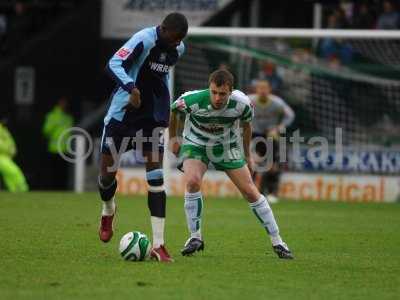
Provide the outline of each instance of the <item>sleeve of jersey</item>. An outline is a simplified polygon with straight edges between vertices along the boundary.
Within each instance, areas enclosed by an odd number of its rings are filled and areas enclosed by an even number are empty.
[[[187,106],[185,98],[181,97],[179,98],[171,104],[171,108],[170,106],[172,112],[176,112],[186,114],[191,112],[190,107]]]
[[[283,107],[284,115],[282,122],[283,123],[285,127],[287,127],[291,125],[295,118],[295,114],[293,110],[290,107],[290,106],[285,103],[283,103]]]
[[[249,103],[245,105],[245,107],[242,114],[240,118],[241,121],[246,122],[251,122],[254,116],[254,109],[252,104],[253,103],[249,101]]]
[[[136,63],[140,61],[140,57],[144,55],[146,51],[146,42],[137,35],[134,35],[131,39],[126,42],[113,56],[109,61],[107,65],[107,70],[108,72],[115,82],[127,92],[130,93],[135,86],[135,82],[136,78],[130,77],[128,73],[131,67],[140,68],[141,64]],[[134,72],[132,73],[136,74],[139,72]]]

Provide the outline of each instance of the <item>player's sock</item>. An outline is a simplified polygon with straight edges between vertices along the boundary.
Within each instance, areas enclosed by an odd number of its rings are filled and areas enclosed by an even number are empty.
[[[146,172],[146,176],[148,184],[148,205],[151,215],[151,221],[153,237],[153,247],[158,248],[162,245],[164,245],[164,231],[166,211],[166,195],[164,185],[162,168]]]
[[[163,218],[151,216],[151,221],[153,236],[153,246],[154,248],[158,248],[162,245],[164,245],[164,230],[165,218]]]
[[[102,212],[102,216],[112,216],[115,212],[115,203],[114,196],[111,200],[107,201],[103,201]]]
[[[115,203],[114,198],[115,192],[117,188],[117,182],[114,177],[112,180],[103,178],[104,177],[99,176],[98,183],[99,192],[102,200],[103,200],[103,208],[102,215],[113,215],[115,210]]]
[[[191,234],[191,237],[194,238],[202,239],[201,234],[201,216],[203,208],[203,199],[200,191],[193,193],[185,192],[185,201],[184,205],[188,228]]]
[[[249,203],[250,207],[267,232],[270,236],[271,240],[273,246],[284,243],[283,242],[279,234],[279,229],[273,214],[272,210],[267,201],[265,197],[262,194],[257,201],[253,203]]]

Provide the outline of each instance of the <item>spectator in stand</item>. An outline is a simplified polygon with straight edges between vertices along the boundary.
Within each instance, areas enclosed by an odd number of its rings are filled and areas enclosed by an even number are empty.
[[[6,126],[6,119],[0,119],[0,174],[8,191],[13,192],[25,192],[29,190],[29,188],[24,175],[22,171],[18,166],[13,160],[15,156],[17,151],[16,144],[11,134]]]
[[[30,11],[27,2],[22,0],[16,0],[14,7],[14,16],[11,17],[8,23],[8,28],[5,41],[5,52],[11,52],[15,48],[21,46],[23,42],[27,39],[32,32],[34,22],[33,20],[33,16]]]
[[[320,52],[320,56],[329,60],[333,58],[338,59],[340,63],[350,63],[353,57],[353,50],[350,44],[347,43],[342,40],[338,39],[328,38],[322,38],[319,50]],[[344,28],[340,26],[347,26],[344,20],[345,16],[339,16],[341,15],[340,11],[344,11],[339,9],[335,12],[329,15],[328,18],[327,29],[337,29]]]
[[[268,81],[270,86],[272,90],[271,92],[275,94],[279,94],[283,83],[282,79],[279,75],[277,71],[276,66],[274,63],[267,61],[262,64],[262,67],[259,73],[258,79],[260,80],[264,80]]]
[[[343,8],[341,7],[336,7],[333,13],[336,19],[335,22],[335,29],[346,29],[350,27],[349,24],[346,14]]]
[[[394,1],[386,0],[384,1],[383,2],[383,11],[378,18],[377,25],[377,29],[389,30],[398,29],[400,26],[400,17],[399,12],[396,11],[395,4],[392,2]]]
[[[46,114],[42,130],[44,136],[48,142],[48,164],[49,168],[47,174],[49,176],[47,184],[50,189],[57,190],[64,190],[68,188],[68,163],[60,154],[68,154],[68,140],[70,136],[69,129],[73,126],[74,122],[73,116],[69,113],[69,98],[65,96],[61,96],[53,109]]]
[[[329,38],[324,38],[321,40],[320,49],[320,55],[324,58],[328,58],[336,54],[338,46],[335,39]],[[337,27],[337,17],[335,14],[331,14],[328,16],[327,25],[327,29],[336,29]]]
[[[361,3],[358,10],[356,11],[353,22],[352,27],[358,29],[370,29],[374,28],[374,26],[375,22],[374,17],[370,10],[368,5],[365,3]]]
[[[296,49],[291,56],[291,62],[290,67],[286,68],[284,73],[282,77],[283,81],[282,95],[284,99],[288,99],[293,103],[304,104],[308,102],[311,98],[311,81],[310,72],[307,66],[313,63],[313,57],[310,53],[308,49]]]
[[[223,62],[219,64],[218,69],[221,70],[231,71],[231,68],[228,63],[224,62]]]

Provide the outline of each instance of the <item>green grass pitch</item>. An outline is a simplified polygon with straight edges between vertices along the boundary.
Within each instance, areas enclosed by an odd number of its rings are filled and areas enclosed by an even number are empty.
[[[67,193],[42,193],[14,194],[0,193],[0,299],[185,299],[399,299],[400,291],[400,206],[396,204],[362,204],[294,202],[279,203],[273,207],[282,235],[296,256],[294,261],[279,260],[273,253],[266,234],[243,199],[206,199],[204,205],[203,232],[206,250],[192,257],[182,257],[178,252],[187,238],[187,232],[182,199],[169,197],[167,208],[167,245],[175,260],[174,264],[162,264],[150,261],[142,262],[126,262],[121,259],[117,250],[120,237],[128,231],[137,230],[151,234],[146,198],[118,196],[118,211],[115,236],[109,244],[100,243],[97,235],[100,201],[94,192],[78,195]]]

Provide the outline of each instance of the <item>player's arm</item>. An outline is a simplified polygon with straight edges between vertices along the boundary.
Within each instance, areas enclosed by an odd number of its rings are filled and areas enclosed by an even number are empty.
[[[140,34],[136,34],[121,47],[112,57],[107,64],[106,68],[111,78],[123,89],[130,94],[128,105],[138,108],[140,105],[140,94],[139,90],[135,85],[136,78],[129,77],[128,70],[132,65],[136,68],[140,68],[148,51],[149,46],[147,41],[142,38]]]
[[[181,144],[180,140],[178,136],[179,128],[183,127],[183,121],[182,123],[181,119],[176,111],[172,111],[170,115],[169,128],[169,144],[170,150],[173,154],[177,156],[179,153],[180,146]]]
[[[281,104],[282,110],[282,114],[283,116],[281,121],[277,129],[281,131],[282,131],[287,127],[291,125],[294,120],[295,116],[295,114],[291,107],[288,105],[282,100]]]
[[[111,78],[122,88],[127,92],[131,94],[131,90],[135,87],[135,83],[133,78],[128,75],[127,65],[132,62],[140,56],[143,50],[143,41],[134,41],[135,35],[127,42],[112,56],[107,65],[106,69]]]
[[[266,135],[267,137],[271,137],[275,139],[278,139],[281,133],[284,132],[285,128],[291,125],[294,120],[295,116],[294,112],[289,105],[287,105],[281,98],[278,103],[279,103],[280,107],[280,114],[281,118],[280,119],[280,123],[275,127],[266,131]]]
[[[243,146],[244,154],[247,161],[250,157],[251,155],[250,150],[250,146],[252,135],[252,130],[251,123],[249,122],[242,122],[243,134]]]
[[[253,173],[253,162],[250,150],[250,146],[252,137],[252,131],[251,122],[254,116],[254,108],[249,98],[248,103],[244,108],[242,114],[240,118],[241,124],[241,126],[243,130],[243,149],[244,155],[251,173],[252,171]]]
[[[51,112],[46,115],[44,123],[42,130],[43,133],[46,138],[48,138],[53,130],[57,123],[55,119],[54,120],[53,115]]]
[[[185,115],[186,113],[190,113],[190,109],[188,107],[184,98],[180,97],[175,101],[171,104],[171,111],[169,125],[169,145],[170,149],[176,156],[179,154],[180,142],[178,135],[179,130],[183,127],[183,120],[182,115]]]
[[[246,160],[251,173],[252,173],[253,169],[253,162],[251,154],[250,149],[252,134],[252,130],[251,123],[249,122],[241,122],[242,127],[243,131],[243,148],[245,159]]]
[[[170,141],[170,148],[172,152],[176,155],[178,155],[180,146],[180,140],[177,133],[180,133],[182,128],[184,128],[185,115],[193,113],[193,109],[200,100],[201,102],[201,91],[194,91],[185,93],[176,100],[171,105],[170,123],[169,127]]]
[[[11,134],[6,127],[0,124],[0,153],[3,153],[9,155],[10,157],[14,157],[16,153],[16,145],[14,140]]]

